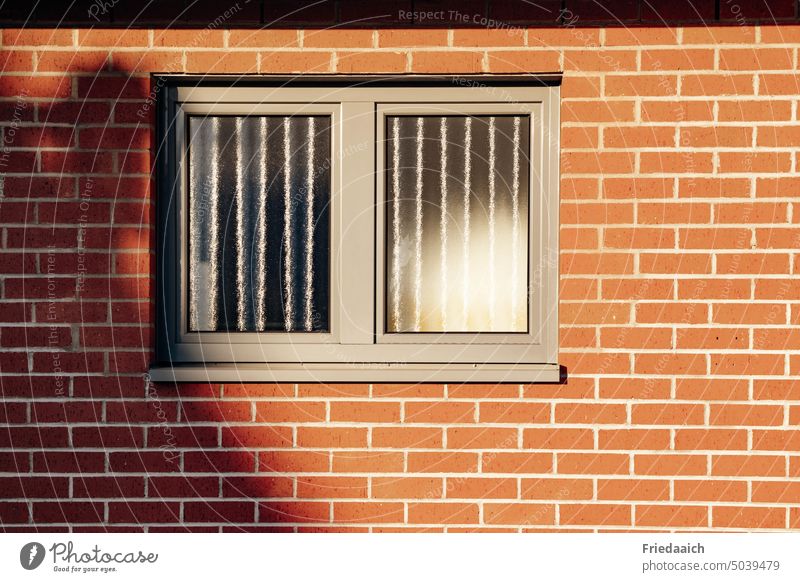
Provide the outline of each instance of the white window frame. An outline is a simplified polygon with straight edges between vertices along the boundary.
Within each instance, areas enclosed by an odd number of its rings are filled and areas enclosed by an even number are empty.
[[[159,114],[157,165],[158,210],[157,335],[156,359],[149,373],[155,381],[494,382],[559,382],[558,349],[558,214],[559,90],[557,79],[535,77],[307,77],[294,79],[272,77],[226,78],[159,77],[156,81],[162,92]],[[384,333],[385,163],[384,131],[386,115],[447,115],[530,115],[529,236],[528,333]],[[331,115],[332,129],[330,287],[329,333],[295,333],[189,332],[186,318],[187,210],[186,116],[207,114],[268,115]]]

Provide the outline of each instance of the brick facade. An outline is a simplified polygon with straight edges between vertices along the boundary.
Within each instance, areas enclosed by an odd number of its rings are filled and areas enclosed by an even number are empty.
[[[560,28],[277,30],[169,30],[7,29],[2,32],[2,153],[0,333],[0,523],[3,530],[105,530],[472,531],[800,529],[800,180],[797,176],[800,139],[798,60],[800,27],[786,25],[717,27],[585,28],[565,22]],[[503,73],[563,71],[561,114],[561,362],[569,377],[561,385],[252,385],[148,385],[144,377],[152,356],[155,218],[152,182],[154,95],[149,73]]]

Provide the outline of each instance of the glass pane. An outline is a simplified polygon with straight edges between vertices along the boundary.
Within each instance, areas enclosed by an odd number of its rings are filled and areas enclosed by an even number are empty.
[[[327,331],[329,326],[329,256],[331,164],[330,118],[326,116],[281,117],[277,116],[195,116],[189,118],[189,329],[193,331]]]
[[[386,129],[387,175],[386,328],[388,332],[526,332],[528,327],[528,290],[529,116],[388,116]]]

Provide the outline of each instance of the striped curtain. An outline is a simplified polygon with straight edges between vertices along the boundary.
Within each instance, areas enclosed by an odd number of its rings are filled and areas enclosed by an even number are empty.
[[[194,116],[189,118],[189,218],[189,249],[188,322],[190,331],[289,332],[320,332],[329,329],[329,256],[331,169],[330,117],[324,116],[212,116]]]
[[[527,332],[528,323],[528,291],[529,116],[388,116],[386,130],[387,174],[386,255],[386,324],[388,332]]]

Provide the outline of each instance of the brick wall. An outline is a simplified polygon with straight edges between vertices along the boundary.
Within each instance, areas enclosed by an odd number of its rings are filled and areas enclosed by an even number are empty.
[[[2,39],[0,171],[3,175],[0,328],[0,523],[5,530],[247,530],[352,531],[785,529],[800,527],[800,257],[798,153],[798,26],[752,26],[627,29],[578,28],[567,22],[561,28],[490,30],[3,30]],[[569,372],[562,385],[151,385],[144,380],[153,345],[153,274],[152,105],[149,72],[179,73],[564,72],[561,113],[561,362]]]

